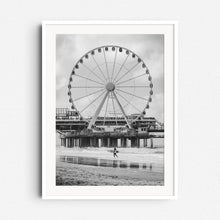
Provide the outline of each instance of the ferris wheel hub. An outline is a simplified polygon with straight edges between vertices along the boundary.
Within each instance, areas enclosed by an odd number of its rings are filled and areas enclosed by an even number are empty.
[[[110,82],[106,84],[106,90],[110,92],[114,91],[115,89],[115,85],[111,82]]]

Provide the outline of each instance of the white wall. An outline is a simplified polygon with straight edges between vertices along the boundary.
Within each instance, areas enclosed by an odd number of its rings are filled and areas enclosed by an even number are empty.
[[[171,220],[182,219],[196,219],[200,220],[215,219],[220,219],[220,143],[219,139],[220,133],[220,41],[220,17],[218,1],[198,1],[186,0],[182,1],[168,0],[155,0],[151,1],[141,0],[132,1],[120,0],[84,0],[80,1],[36,0],[9,0],[0,2],[0,69],[1,73],[0,84],[0,156],[0,219],[4,220],[13,219],[19,220],[38,219],[94,219],[98,220],[121,219],[145,219],[156,220],[167,219]],[[48,19],[156,19],[179,20],[179,158],[179,197],[177,201],[42,201],[40,196],[41,192],[41,73],[41,21]]]

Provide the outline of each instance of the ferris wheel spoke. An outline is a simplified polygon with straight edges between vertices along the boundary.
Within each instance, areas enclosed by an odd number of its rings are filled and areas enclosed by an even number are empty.
[[[117,78],[119,75],[127,60],[130,54],[130,52],[125,59],[119,70],[113,80],[114,83],[117,79]]]
[[[105,93],[105,91],[103,92],[99,95],[91,102],[85,107],[80,111],[80,114],[83,112],[96,101]]]
[[[94,82],[101,85],[105,85],[104,84],[91,79],[86,77],[75,74],[73,75],[76,76],[80,78],[86,79],[90,81]]]
[[[102,86],[71,86],[72,89],[87,88],[105,88]]]
[[[110,82],[110,78],[108,70],[107,62],[106,58],[105,49],[103,47],[103,51],[105,62],[105,63],[107,74],[109,80]]]
[[[118,82],[123,78],[134,69],[136,68],[139,63],[136,64],[130,69],[126,72],[116,81],[114,82],[117,83]]]
[[[106,116],[108,106],[109,98],[109,94],[108,94],[106,106],[104,120],[104,124],[105,126]]]
[[[99,65],[94,57],[95,56],[92,56],[94,63],[95,61],[96,67],[98,67],[99,70],[102,75],[106,81],[107,83],[108,80],[105,76],[105,75],[101,69]]]
[[[123,99],[129,104],[136,110],[141,114],[142,112],[134,105],[128,100],[124,97],[118,93],[116,91],[117,96],[118,95]]]
[[[113,96],[112,99],[112,104],[115,117],[116,123],[116,125],[118,125],[117,118],[116,114],[115,107],[113,99]]]
[[[140,96],[138,96],[134,94],[128,92],[118,89],[116,89],[116,90],[129,95],[132,96],[136,97],[143,100],[148,101],[148,100]]]
[[[131,127],[128,121],[127,117],[123,108],[117,97],[115,92],[113,90],[113,94],[118,105],[126,121],[126,122],[130,129],[130,127]]]
[[[129,85],[131,86],[127,85],[129,86],[117,86],[117,88],[147,88],[150,86],[147,85],[143,86],[139,86]]]
[[[92,95],[100,92],[104,90],[105,89],[101,89],[97,91],[96,91],[84,96],[78,98],[72,101],[75,102],[84,98]]]
[[[104,80],[100,78],[94,71],[90,69],[87,65],[83,64],[84,67],[92,73],[99,79],[100,79],[102,83],[106,83],[103,81]]]
[[[120,85],[124,83],[135,79],[143,76],[146,75],[145,72],[144,74],[137,76],[131,78],[124,81],[120,82],[117,84],[115,85]],[[148,85],[147,87],[149,87]]]
[[[112,80],[114,75],[115,67],[116,59],[117,55],[117,51],[118,51],[116,47],[116,50],[114,60],[113,68],[111,76],[111,82]]]

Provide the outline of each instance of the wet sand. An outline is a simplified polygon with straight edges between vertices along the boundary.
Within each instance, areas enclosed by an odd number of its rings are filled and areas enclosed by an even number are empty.
[[[106,148],[73,148],[70,149],[59,147],[57,148],[56,177],[56,184],[60,185],[102,185],[164,185],[163,153],[163,148],[148,149],[128,148],[119,148],[119,158],[113,159],[112,149]],[[110,160],[117,160],[119,164],[121,161],[127,163],[139,163],[142,168],[144,163],[144,169],[132,169],[128,167],[124,168],[120,167],[111,167],[93,166],[80,164],[76,164],[62,160],[60,159],[66,156],[76,156],[92,158],[98,158],[101,160],[105,159]]]

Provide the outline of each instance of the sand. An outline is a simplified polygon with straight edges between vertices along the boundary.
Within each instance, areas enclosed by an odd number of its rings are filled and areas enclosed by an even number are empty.
[[[112,149],[108,148],[71,148],[57,147],[56,177],[56,185],[92,185],[90,186],[98,185],[164,185],[164,175],[163,160],[164,154],[163,147],[159,147],[154,149],[142,148],[119,148],[119,153],[118,154],[119,158],[115,159],[113,158]],[[95,158],[104,159],[125,161],[126,163],[133,162],[147,165],[147,169],[138,169],[124,168],[116,167],[118,168],[108,167],[93,166],[85,165],[68,163],[59,161],[61,155],[70,156],[91,157]]]

